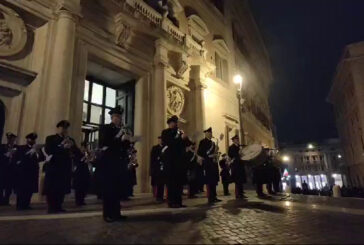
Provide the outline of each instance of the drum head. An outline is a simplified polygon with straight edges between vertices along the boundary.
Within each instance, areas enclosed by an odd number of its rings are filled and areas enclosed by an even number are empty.
[[[245,161],[249,161],[253,160],[259,156],[262,152],[263,149],[261,145],[257,144],[252,144],[254,145],[251,145],[244,147],[242,151],[242,155],[243,155],[241,159]]]

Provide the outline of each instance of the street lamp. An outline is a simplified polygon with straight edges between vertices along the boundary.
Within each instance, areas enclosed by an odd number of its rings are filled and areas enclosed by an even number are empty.
[[[242,85],[243,79],[241,75],[238,74],[233,77],[233,82],[238,85],[239,85],[239,91],[241,91],[242,87]]]
[[[283,156],[282,157],[282,161],[287,163],[287,162],[291,161],[290,160],[289,156],[285,155]]]
[[[239,104],[239,114],[240,128],[240,132],[241,136],[240,136],[242,144],[245,144],[245,138],[244,131],[242,123],[242,87],[243,79],[241,75],[240,74],[236,74],[233,78],[233,82],[237,85],[239,85],[238,91],[237,92],[237,96]]]

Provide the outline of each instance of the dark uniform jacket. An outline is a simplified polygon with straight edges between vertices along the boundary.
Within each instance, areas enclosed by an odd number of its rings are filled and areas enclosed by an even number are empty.
[[[241,160],[239,152],[240,151],[240,147],[234,144],[232,144],[229,148],[228,152],[228,156],[232,159],[231,168],[231,172],[232,180],[237,183],[245,183],[246,181],[245,165],[243,161]]]
[[[10,157],[5,156],[6,153],[12,151],[16,151],[18,147],[17,145],[13,145],[12,147],[7,144],[4,144],[0,145],[0,188],[13,188],[14,182],[14,173],[15,169],[13,164],[12,157],[8,158]],[[11,155],[14,156],[15,152]]]
[[[65,148],[62,142],[66,139],[60,135],[56,134],[56,135],[47,136],[45,146],[45,151],[47,155],[53,155],[50,161],[45,163],[43,167],[43,171],[45,172],[44,187],[44,194],[55,193],[65,194],[70,193],[71,189],[72,170],[73,158],[74,154],[79,154],[79,150],[76,145],[74,140],[71,138],[68,139],[73,142],[73,146],[69,149]]]
[[[150,158],[150,168],[151,184],[152,186],[164,184],[166,183],[166,172],[164,164],[161,158],[162,150],[162,146],[158,144],[152,147]]]
[[[99,147],[102,151],[99,161],[98,166],[99,175],[101,187],[103,193],[112,193],[116,195],[124,196],[128,189],[128,150],[130,146],[130,142],[126,140],[121,140],[122,136],[117,138],[116,137],[121,128],[116,127],[113,123],[101,126],[99,133]]]
[[[184,175],[185,165],[183,157],[185,150],[185,144],[180,133],[177,128],[173,129],[169,128],[164,130],[163,130],[161,135],[163,144],[163,149],[165,149],[162,154],[162,160],[165,165],[167,176],[167,183],[175,183],[184,184],[186,176]]]
[[[227,163],[227,160],[225,159],[221,159],[219,163],[221,171],[220,174],[222,183],[231,183],[231,178],[230,167]]]
[[[204,158],[203,163],[202,165],[205,172],[205,178],[206,184],[217,184],[219,181],[219,172],[218,163],[216,159],[217,158],[210,156],[215,153],[215,147],[216,147],[215,143],[211,140],[210,140],[206,138],[200,141],[197,154],[201,157]]]
[[[32,152],[32,146],[28,145],[21,145],[18,149],[14,155],[14,163],[16,167],[15,176],[16,174],[15,183],[15,191],[21,191],[31,193],[38,193],[39,177],[39,162],[44,161],[44,155],[40,152]]]

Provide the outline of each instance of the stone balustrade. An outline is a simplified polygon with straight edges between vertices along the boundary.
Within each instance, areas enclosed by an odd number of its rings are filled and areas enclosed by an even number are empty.
[[[161,26],[162,19],[162,15],[159,13],[154,9],[147,4],[142,0],[126,0],[127,5],[128,4],[137,11],[153,23],[158,26]]]
[[[188,48],[193,48],[200,52],[203,49],[201,45],[192,39],[192,37],[186,34],[179,30],[179,28],[174,25],[168,18],[163,18],[163,16],[158,12],[142,0],[126,0],[126,3],[147,19],[152,23],[163,30],[170,35],[176,40],[180,43],[184,45]]]

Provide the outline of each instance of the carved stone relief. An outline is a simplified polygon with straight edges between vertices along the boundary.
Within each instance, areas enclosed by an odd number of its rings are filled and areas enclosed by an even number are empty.
[[[167,107],[168,113],[172,114],[170,115],[175,115],[179,116],[182,112],[184,107],[185,101],[185,97],[183,92],[182,89],[176,86],[170,86],[167,90]]]
[[[119,46],[124,46],[128,39],[129,39],[131,32],[131,27],[128,25],[124,23],[116,23],[115,32],[115,44]]]
[[[9,56],[17,54],[22,50],[23,50],[27,41],[27,31],[25,25],[23,21],[16,12],[9,8],[4,6],[5,5],[0,4],[0,56]]]

